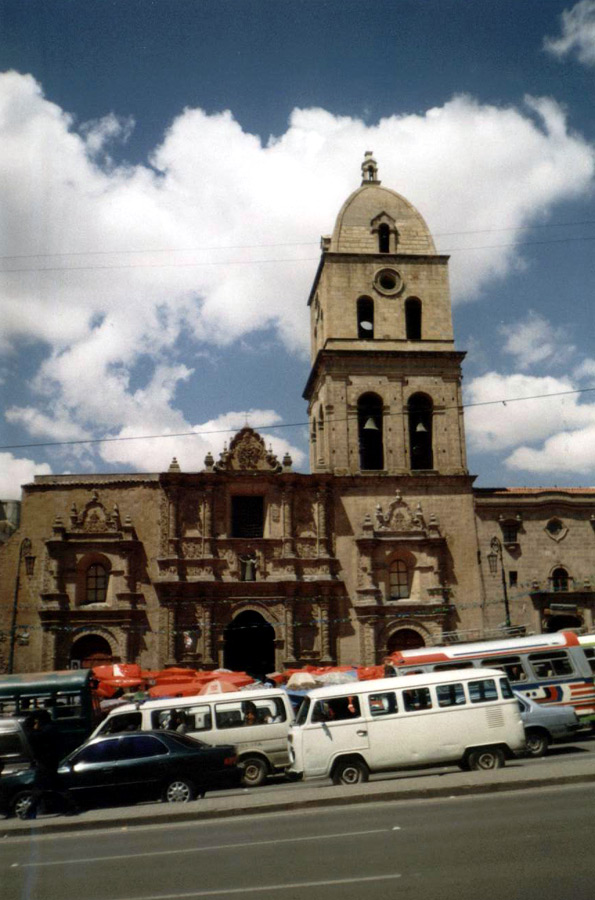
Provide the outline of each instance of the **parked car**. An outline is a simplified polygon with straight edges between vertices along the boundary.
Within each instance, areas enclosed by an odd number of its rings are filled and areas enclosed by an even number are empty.
[[[35,763],[34,753],[22,721],[13,717],[0,717],[0,774],[7,775],[34,767]]]
[[[239,784],[241,775],[235,747],[229,745],[211,746],[182,734],[160,731],[117,735],[92,739],[65,758],[59,765],[55,776],[42,766],[31,767],[0,777],[0,810],[6,815],[14,814],[23,815],[35,794],[67,796],[76,806],[85,807],[160,798],[168,802],[187,802],[205,794],[206,790]]]
[[[526,754],[532,757],[541,757],[546,753],[550,744],[555,741],[570,740],[580,728],[581,724],[573,708],[568,706],[545,706],[515,692],[519,706],[526,736]]]
[[[295,716],[286,691],[274,688],[255,689],[235,692],[145,701],[140,704],[127,704],[113,710],[94,732],[92,737],[135,731],[180,730],[212,745],[233,744],[237,749],[239,762],[243,769],[242,783],[246,787],[255,787],[263,784],[269,775],[283,772],[289,762],[287,740],[289,727]]]

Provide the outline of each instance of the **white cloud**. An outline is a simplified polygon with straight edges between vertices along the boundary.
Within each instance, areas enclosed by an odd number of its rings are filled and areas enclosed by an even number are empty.
[[[102,456],[107,461],[160,472],[167,469],[173,457],[177,459],[182,471],[198,471],[204,469],[204,458],[209,451],[217,462],[225,443],[229,444],[233,434],[247,424],[256,429],[280,423],[280,416],[271,410],[251,409],[247,411],[229,412],[221,416],[197,425],[182,424],[175,430],[176,434],[194,431],[194,436],[178,436],[147,441],[125,441],[103,444]],[[273,433],[264,432],[262,436],[267,448],[271,445],[280,462],[285,454],[289,453],[296,469],[304,464],[304,454],[285,439]],[[136,428],[126,427],[119,432],[118,437],[124,438],[139,434],[174,434],[174,429],[161,427],[159,431],[151,431],[151,423],[143,429],[139,422]]]
[[[466,390],[465,401],[469,405],[465,413],[466,432],[472,448],[481,452],[512,451],[503,461],[508,468],[533,472],[571,472],[582,473],[595,470],[595,403],[583,402],[580,394],[570,392],[576,390],[575,384],[568,378],[539,377],[516,373],[508,375],[491,372],[471,381]]]
[[[595,359],[591,358],[586,358],[573,370],[573,377],[578,380],[584,380],[582,379],[593,381],[595,378]]]
[[[293,110],[285,133],[265,143],[244,131],[229,112],[211,115],[189,108],[174,120],[147,165],[116,165],[106,156],[114,140],[125,141],[133,122],[113,113],[76,131],[71,116],[46,99],[33,77],[10,72],[0,76],[0,186],[3,196],[3,221],[11,224],[2,237],[3,269],[0,284],[3,312],[2,348],[14,352],[25,340],[46,346],[47,353],[29,387],[31,395],[9,414],[33,435],[40,436],[158,433],[189,430],[200,414],[177,409],[176,388],[191,377],[192,367],[180,361],[182,340],[199,354],[208,346],[227,347],[247,335],[272,326],[289,352],[306,354],[309,330],[306,300],[317,263],[319,235],[330,231],[344,198],[359,185],[359,166],[364,149],[374,148],[384,182],[416,203],[435,233],[451,233],[438,241],[441,250],[511,242],[453,233],[495,228],[519,229],[544,218],[554,204],[585,193],[593,180],[593,151],[584,139],[568,131],[565,115],[553,99],[526,99],[524,108],[484,106],[464,95],[423,114],[387,117],[373,126],[319,109]],[[454,301],[479,297],[483,287],[520,264],[517,249],[495,246],[452,256],[451,267]],[[129,446],[102,444],[98,451],[105,462],[122,461],[141,469],[163,468],[164,451],[130,442]],[[191,468],[204,452],[188,450]]]
[[[499,331],[502,336],[506,338],[503,348],[504,352],[516,358],[517,364],[521,370],[526,370],[537,364],[547,361],[550,366],[567,362],[576,351],[576,347],[568,341],[566,330],[561,327],[555,327],[542,316],[530,310],[524,320],[500,326]]]
[[[546,440],[541,448],[519,447],[508,458],[505,463],[509,469],[530,471],[536,473],[590,474],[591,478],[595,469],[595,408],[591,407],[592,424],[585,428],[561,432]]]
[[[35,475],[46,475],[51,474],[51,467],[45,463],[39,464],[30,459],[24,458],[16,458],[12,453],[2,452],[0,456],[0,499],[5,500],[21,499],[21,485],[32,482]]]
[[[563,11],[561,17],[561,35],[556,38],[546,37],[544,41],[544,49],[559,58],[574,52],[581,63],[590,66],[595,65],[595,0],[582,0],[571,8]]]

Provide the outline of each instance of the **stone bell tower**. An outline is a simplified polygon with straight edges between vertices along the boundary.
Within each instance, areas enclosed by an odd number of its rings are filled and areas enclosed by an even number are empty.
[[[461,363],[465,354],[455,351],[452,325],[447,256],[437,254],[431,234],[423,218],[405,198],[380,184],[377,164],[371,152],[366,152],[362,168],[362,185],[348,197],[338,215],[332,236],[321,238],[322,256],[309,299],[311,314],[311,372],[303,395],[309,402],[311,470],[341,475],[373,473],[377,475],[467,475],[461,392]]]

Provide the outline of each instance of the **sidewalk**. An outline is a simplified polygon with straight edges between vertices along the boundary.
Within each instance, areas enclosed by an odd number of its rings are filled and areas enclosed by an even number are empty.
[[[401,772],[395,777],[383,777],[365,784],[343,787],[332,786],[326,781],[320,783],[312,782],[296,785],[282,783],[268,789],[248,789],[241,792],[222,793],[186,804],[147,803],[131,807],[121,807],[87,811],[73,817],[50,815],[26,822],[15,818],[0,820],[0,837],[130,827],[163,823],[201,821],[210,819],[271,812],[295,811],[315,808],[364,803],[465,796],[559,785],[595,782],[595,754],[587,753],[550,762],[546,759],[530,764],[522,759],[509,762],[504,768],[486,772],[462,772],[451,767],[415,772]]]

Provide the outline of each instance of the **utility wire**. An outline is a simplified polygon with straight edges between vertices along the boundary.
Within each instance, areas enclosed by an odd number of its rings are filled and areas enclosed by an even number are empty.
[[[188,253],[206,250],[236,250],[299,246],[316,246],[318,242],[314,241],[299,241],[294,242],[265,243],[245,245],[208,245],[182,248],[126,249],[48,252],[24,254],[0,255],[0,260],[39,258],[49,258],[69,256],[79,256],[168,253]],[[595,224],[595,220],[586,220],[579,222],[546,223],[530,225],[513,226],[501,228],[476,229],[433,233],[433,237],[442,237],[462,235],[534,230],[536,229],[586,226]]]
[[[45,442],[9,445],[0,446],[0,451],[20,449],[28,449],[41,447],[98,444],[139,440],[146,440],[187,437],[191,436],[200,437],[217,434],[236,433],[239,429],[236,427],[232,428],[213,429],[206,431],[193,431],[174,433],[132,436]],[[476,407],[495,405],[502,405],[506,407],[510,403],[572,395],[582,394],[595,391],[595,387],[520,397],[472,402],[441,407],[445,410],[454,409],[461,410]],[[257,431],[276,430],[299,427],[308,427],[311,423],[307,421],[299,422],[249,426]],[[334,418],[328,420],[336,423],[348,421],[348,417],[338,419]],[[403,414],[394,413],[384,418],[394,418]]]
[[[105,265],[71,266],[53,266],[25,267],[0,270],[1,275],[17,273],[72,272],[86,271],[172,268],[176,269],[244,265],[255,265],[275,263],[306,262],[318,261],[319,257],[313,257],[279,258],[274,258],[251,260],[225,260],[206,262],[165,263],[148,263]],[[539,241],[516,242],[497,245],[483,245],[472,247],[459,247],[441,249],[437,255],[459,253],[479,250],[517,248],[564,243],[595,240],[595,235],[551,239]]]

